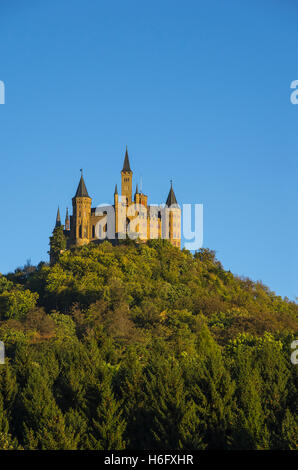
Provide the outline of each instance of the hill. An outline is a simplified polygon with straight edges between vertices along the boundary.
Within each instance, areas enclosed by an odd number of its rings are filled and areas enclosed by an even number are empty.
[[[42,263],[36,267],[28,266],[0,278],[0,338],[6,346],[6,364],[0,367],[0,448],[53,449],[290,449],[297,448],[297,367],[290,362],[290,345],[298,328],[298,305],[276,295],[260,282],[240,278],[224,270],[212,251],[203,248],[193,255],[186,250],[180,251],[165,241],[153,240],[145,244],[126,242],[114,247],[108,242],[65,251],[53,266]]]

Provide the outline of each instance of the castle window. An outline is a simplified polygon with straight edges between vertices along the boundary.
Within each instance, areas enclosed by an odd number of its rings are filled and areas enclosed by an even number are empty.
[[[95,227],[93,224],[92,229],[92,238],[95,238]]]
[[[82,238],[82,227],[80,224],[79,229],[79,238]]]

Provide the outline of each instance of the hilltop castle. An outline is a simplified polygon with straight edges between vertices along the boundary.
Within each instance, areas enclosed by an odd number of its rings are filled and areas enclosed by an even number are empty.
[[[75,195],[72,199],[73,214],[69,216],[67,208],[64,228],[62,225],[59,207],[57,215],[55,228],[62,227],[66,242],[66,248],[85,245],[91,242],[98,242],[107,239],[116,244],[118,239],[126,238],[127,234],[134,234],[141,242],[150,239],[167,238],[173,246],[180,247],[181,243],[181,210],[177,202],[172,183],[165,205],[153,206],[148,205],[148,196],[138,190],[138,184],[133,199],[132,192],[132,179],[133,173],[130,167],[128,152],[126,147],[123,167],[121,173],[121,192],[119,196],[116,184],[114,195],[114,204],[110,206],[92,208],[92,200],[88,193],[82,171],[80,181]],[[109,222],[112,227],[109,228]]]

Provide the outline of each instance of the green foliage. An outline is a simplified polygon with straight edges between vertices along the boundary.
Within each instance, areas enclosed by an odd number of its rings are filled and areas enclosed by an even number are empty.
[[[21,319],[25,317],[29,311],[34,308],[38,299],[38,294],[27,289],[17,288],[17,287],[9,291],[5,291],[0,294],[0,318],[4,320],[12,318],[17,319]]]
[[[74,322],[70,316],[69,315],[65,315],[57,312],[52,312],[50,316],[50,317],[53,321],[55,325],[55,331],[57,340],[59,338],[64,341],[67,339],[75,337],[76,333],[76,326]]]
[[[286,409],[282,423],[282,427],[280,437],[279,448],[283,450],[298,450],[298,438],[297,440],[298,432],[298,413],[293,414],[287,409]]]
[[[90,437],[90,448],[97,450],[120,450],[125,449],[125,443],[123,437],[126,426],[125,420],[122,418],[121,401],[115,399],[109,378],[107,378],[100,384],[99,391],[100,401],[96,411],[95,418],[92,419],[93,431]]]
[[[54,227],[53,234],[50,238],[50,250],[49,254],[50,254],[52,260],[55,261],[59,259],[59,256],[62,251],[66,249],[66,239],[63,232],[64,228],[63,226]]]
[[[223,449],[230,448],[235,418],[237,412],[235,398],[235,384],[231,378],[229,370],[225,365],[221,349],[212,337],[203,319],[198,318],[198,330],[196,346],[197,350],[196,355],[184,359],[185,374],[188,387],[191,392],[191,395],[198,408],[198,412],[205,435],[207,436],[208,448],[215,449]]]
[[[166,359],[159,354],[151,359],[146,370],[145,389],[147,413],[147,420],[150,420],[150,427],[152,435],[152,440],[149,446],[154,449],[203,449],[205,446],[202,441],[200,429],[200,422],[198,414],[198,407],[192,399],[189,393],[185,387],[181,368],[177,359],[172,358]]]
[[[4,400],[2,395],[0,392],[0,449],[3,450],[21,450],[22,448],[18,443],[16,438],[13,438],[13,437],[10,432],[9,420],[8,415],[9,417],[9,413],[5,408]]]
[[[58,407],[53,396],[46,377],[44,376],[39,364],[34,362],[26,384],[22,392],[21,397],[23,416],[24,438],[25,448],[47,450],[59,450],[63,449],[67,450],[76,448],[76,443],[73,437],[73,433],[66,428],[65,421],[61,411]]]
[[[180,251],[163,240],[152,240],[145,244],[124,241],[115,248],[108,242],[66,250],[63,229],[58,228],[50,241],[55,263],[51,266],[42,263],[35,268],[29,264],[6,276],[0,275],[0,340],[5,342],[6,364],[0,366],[0,449],[188,449],[297,449],[298,368],[290,362],[291,344],[298,329],[298,304],[277,296],[261,283],[238,277],[224,270],[212,251],[203,249],[193,255],[186,250]]]

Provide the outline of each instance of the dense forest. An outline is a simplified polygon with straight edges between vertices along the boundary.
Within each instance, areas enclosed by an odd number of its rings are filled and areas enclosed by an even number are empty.
[[[193,254],[186,250],[181,251],[162,240],[155,240],[142,245],[128,240],[114,247],[108,242],[64,251],[53,266],[41,262],[36,268],[29,264],[7,275],[0,275],[0,339],[5,345],[5,364],[0,366],[0,449],[188,449],[297,449],[298,424],[298,366],[290,363],[291,345],[298,330],[298,304],[278,296],[261,283],[238,277],[225,270],[212,251],[204,248]]]

